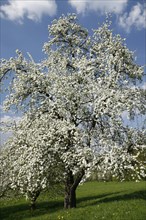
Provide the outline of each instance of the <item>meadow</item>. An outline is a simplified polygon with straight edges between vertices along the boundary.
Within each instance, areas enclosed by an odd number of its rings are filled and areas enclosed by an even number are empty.
[[[146,220],[146,181],[140,182],[87,182],[80,186],[77,190],[77,208],[75,209],[65,210],[63,207],[63,196],[55,194],[50,192],[42,193],[39,198],[37,202],[37,206],[35,211],[30,210],[28,201],[23,197],[18,197],[4,198],[0,199],[0,219],[3,220],[97,220],[95,219],[102,220]]]

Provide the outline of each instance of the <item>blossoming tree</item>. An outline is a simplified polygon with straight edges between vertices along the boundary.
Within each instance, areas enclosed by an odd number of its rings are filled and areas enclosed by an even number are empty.
[[[126,168],[134,167],[129,161],[135,161],[136,157],[130,154],[130,149],[140,147],[143,137],[139,143],[137,137],[132,135],[133,129],[125,126],[122,115],[127,110],[130,119],[133,119],[136,113],[145,114],[145,104],[144,89],[132,87],[136,80],[142,79],[143,73],[143,68],[134,63],[133,53],[126,46],[123,39],[118,35],[114,36],[110,28],[109,22],[105,22],[102,26],[95,30],[93,36],[89,36],[88,31],[77,23],[77,17],[73,14],[66,17],[62,16],[58,20],[54,20],[49,28],[49,40],[44,45],[43,50],[47,56],[40,63],[36,63],[30,55],[28,61],[18,49],[17,52],[17,57],[1,61],[1,82],[11,70],[14,77],[10,87],[10,94],[4,103],[6,111],[12,107],[20,108],[24,115],[14,135],[9,144],[17,156],[15,160],[16,165],[12,170],[18,174],[13,176],[12,184],[15,188],[18,184],[22,191],[29,192],[29,195],[35,194],[47,186],[53,172],[53,166],[58,166],[57,170],[61,167],[60,178],[64,184],[65,193],[64,206],[66,208],[76,207],[76,189],[81,181],[88,177],[96,167],[97,170],[110,168],[116,176],[119,170],[122,174]],[[138,172],[143,174],[143,165]],[[134,134],[139,132],[135,129]]]

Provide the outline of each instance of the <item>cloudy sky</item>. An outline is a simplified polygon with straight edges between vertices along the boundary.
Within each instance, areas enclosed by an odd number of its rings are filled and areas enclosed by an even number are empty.
[[[105,11],[113,13],[113,27],[115,33],[120,33],[124,38],[127,37],[127,44],[129,48],[137,52],[138,58],[138,62],[143,65],[144,63],[144,57],[145,53],[144,48],[144,43],[146,23],[146,4],[144,4],[144,0],[75,0],[5,0],[1,0],[0,12],[1,24],[1,57],[8,58],[15,55],[15,51],[17,48],[24,52],[30,52],[36,61],[41,59],[43,55],[41,51],[44,42],[47,41],[48,33],[47,27],[51,22],[54,18],[58,18],[62,14],[72,13],[77,13],[78,15],[79,22],[89,29],[90,32],[93,28],[97,28],[99,23],[101,23],[105,18]]]
[[[128,48],[134,51],[137,58],[137,62],[141,65],[145,65],[145,53],[146,21],[146,5],[144,0],[0,0],[0,57],[8,59],[11,57],[15,56],[15,50],[19,48],[25,55],[28,51],[38,63],[43,58],[42,47],[48,38],[48,26],[52,20],[57,18],[63,14],[72,13],[77,13],[79,22],[92,33],[92,29],[96,29],[105,19],[105,12],[109,12],[112,13],[112,27],[115,33],[119,33],[126,41]],[[5,115],[1,110],[1,119],[5,121],[12,117],[13,119],[16,117],[13,113]],[[3,99],[1,95],[1,106]]]

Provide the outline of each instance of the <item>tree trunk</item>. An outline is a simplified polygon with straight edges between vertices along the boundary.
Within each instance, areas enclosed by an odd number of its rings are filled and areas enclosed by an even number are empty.
[[[33,193],[33,195],[31,195],[30,200],[30,207],[32,211],[34,211],[36,207],[36,201],[40,193],[40,191],[36,191],[38,192]],[[30,196],[30,195],[29,194],[29,196]]]
[[[71,171],[69,171],[67,177],[65,184],[65,191],[64,206],[65,209],[74,208],[76,208],[76,189],[80,182],[84,174],[84,171],[81,171],[81,172],[75,179]]]
[[[64,207],[64,208],[68,209],[69,208],[75,208],[76,206],[76,190],[69,188],[71,189],[67,189],[69,190],[65,192]]]
[[[36,209],[36,205],[35,201],[31,201],[30,204],[31,211],[34,211]]]

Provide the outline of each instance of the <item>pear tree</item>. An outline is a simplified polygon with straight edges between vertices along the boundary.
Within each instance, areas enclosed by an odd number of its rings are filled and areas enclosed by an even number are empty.
[[[79,184],[91,175],[93,170],[110,169],[116,176],[120,170],[121,175],[125,173],[125,169],[136,169],[132,162],[136,160],[135,155],[130,154],[129,149],[134,147],[143,145],[143,137],[138,143],[137,135],[131,135],[129,139],[129,134],[138,134],[138,129],[134,129],[126,126],[122,117],[124,112],[128,112],[129,120],[133,120],[136,114],[145,114],[145,93],[142,88],[134,87],[136,80],[142,80],[144,72],[142,67],[136,64],[134,60],[134,53],[129,50],[120,35],[114,35],[110,27],[110,22],[107,21],[90,36],[87,29],[78,24],[76,15],[72,14],[66,16],[61,16],[58,20],[54,20],[48,28],[49,34],[48,42],[44,44],[43,50],[45,54],[45,58],[38,63],[34,61],[30,54],[28,59],[24,57],[23,53],[17,50],[17,56],[8,60],[1,59],[1,83],[10,73],[14,76],[9,89],[9,94],[4,103],[5,111],[13,108],[20,109],[23,115],[21,120],[10,142],[11,149],[14,150],[16,167],[13,161],[13,178],[12,183],[13,187],[19,186],[24,193],[24,191],[33,198],[37,196],[37,188],[38,193],[48,185],[51,178],[58,178],[64,185],[64,207],[69,208],[76,207],[76,190]],[[143,174],[143,166],[138,172]]]

